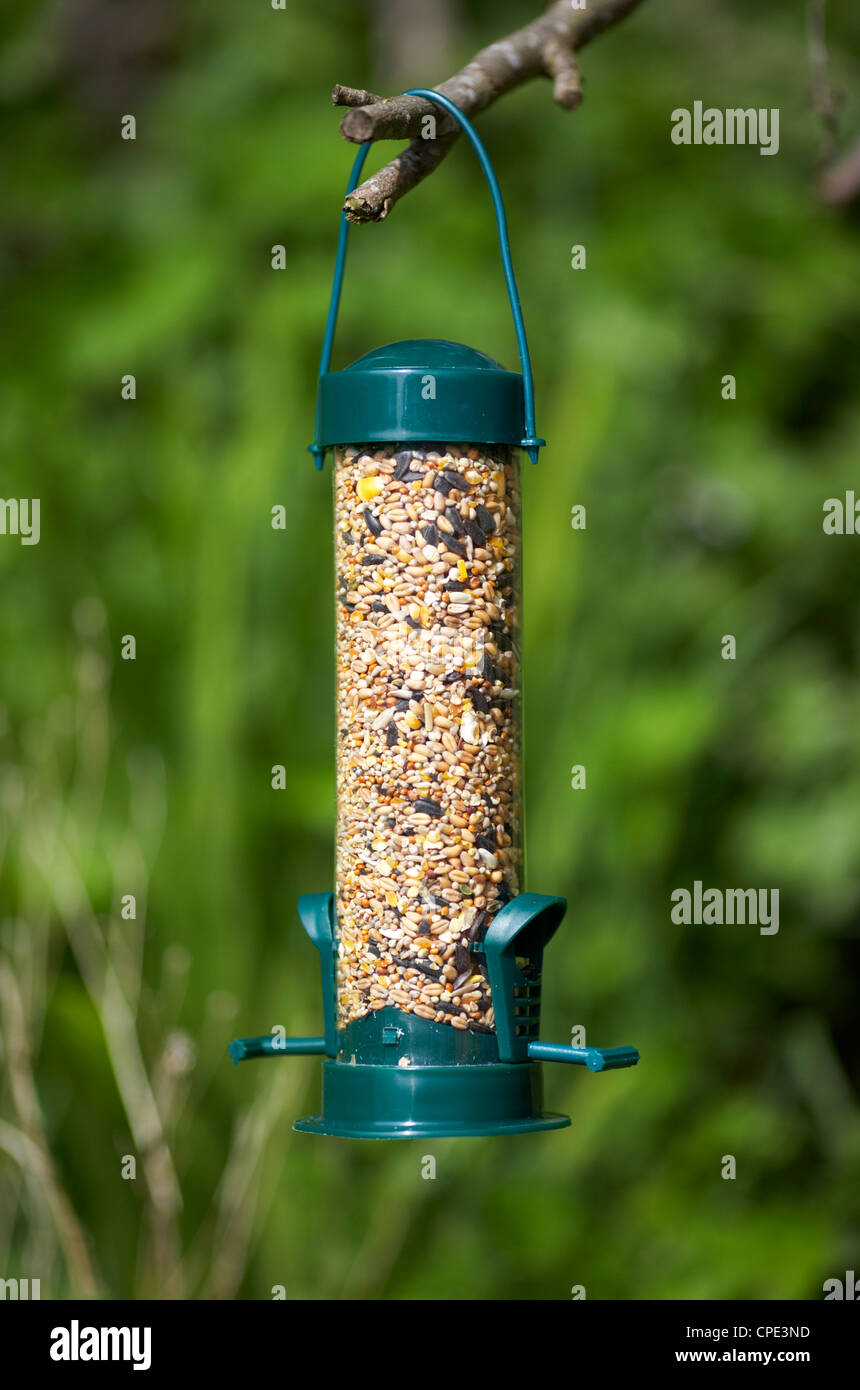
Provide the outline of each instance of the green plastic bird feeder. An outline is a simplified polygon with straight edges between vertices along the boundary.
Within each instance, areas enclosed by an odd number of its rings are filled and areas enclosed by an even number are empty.
[[[324,1030],[320,1037],[288,1038],[274,1034],[232,1042],[232,1058],[323,1055],[323,1113],[296,1121],[296,1130],[358,1139],[509,1134],[565,1127],[569,1118],[542,1110],[541,1061],[566,1061],[598,1072],[636,1064],[635,1047],[604,1049],[549,1044],[538,1040],[543,951],[564,917],[565,900],[523,891],[519,640],[521,548],[518,450],[537,460],[531,368],[511,261],[503,205],[491,164],[472,126],[447,97],[415,89],[457,118],[478,154],[492,194],[505,276],[519,347],[521,373],[507,371],[491,358],[459,343],[436,340],[407,341],[372,351],[340,372],[329,372],[349,228],[343,217],[321,363],[314,458],[320,469],[329,450],[334,454],[337,609],[337,891],[301,897],[298,915],[320,955]],[[360,148],[347,191],[356,187],[369,145]]]

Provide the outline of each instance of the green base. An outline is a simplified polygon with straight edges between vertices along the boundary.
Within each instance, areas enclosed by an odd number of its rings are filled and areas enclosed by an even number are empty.
[[[570,1125],[568,1116],[542,1112],[542,1090],[540,1066],[535,1063],[464,1066],[371,1066],[328,1061],[323,1064],[323,1114],[298,1120],[293,1126],[296,1131],[348,1138],[381,1139],[404,1139],[430,1137],[496,1136],[556,1129]]]

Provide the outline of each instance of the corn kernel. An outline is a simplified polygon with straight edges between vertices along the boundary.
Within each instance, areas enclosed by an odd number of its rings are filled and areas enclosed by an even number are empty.
[[[357,492],[362,501],[368,502],[380,494],[383,484],[383,479],[379,476],[371,476],[360,479],[357,485]]]

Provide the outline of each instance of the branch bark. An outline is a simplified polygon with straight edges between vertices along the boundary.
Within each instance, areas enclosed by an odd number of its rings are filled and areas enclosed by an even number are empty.
[[[332,105],[339,106],[359,107],[381,103],[386,99],[363,89],[355,89],[336,84],[332,92]]]
[[[835,150],[837,134],[837,108],[829,74],[829,59],[826,34],[827,0],[809,0],[807,18],[811,90],[812,103],[821,120],[821,163],[829,162]]]
[[[530,24],[483,49],[457,74],[434,88],[451,99],[470,118],[519,85],[537,76],[552,78],[554,99],[565,109],[575,109],[582,101],[582,78],[573,53],[636,9],[643,0],[588,0],[586,9],[574,9],[570,0],[553,0],[544,14]],[[410,139],[412,143],[381,170],[363,183],[346,200],[344,208],[350,222],[383,221],[397,201],[436,169],[460,133],[455,121],[427,99],[401,96],[360,102],[349,98],[366,95],[338,85],[333,94],[333,103],[351,107],[341,122],[341,135],[357,144],[384,139]],[[427,138],[426,117],[433,117],[432,138]]]
[[[837,162],[823,173],[820,180],[819,191],[820,196],[825,203],[834,207],[848,206],[860,193],[860,139]]]

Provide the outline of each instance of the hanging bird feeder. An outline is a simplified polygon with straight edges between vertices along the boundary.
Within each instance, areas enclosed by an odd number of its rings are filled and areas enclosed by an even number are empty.
[[[361,1138],[507,1134],[563,1127],[569,1117],[542,1111],[540,1062],[555,1060],[601,1071],[635,1065],[640,1054],[632,1046],[606,1049],[549,1044],[538,1040],[543,951],[564,918],[565,900],[523,891],[520,617],[521,534],[518,450],[538,461],[530,360],[510,254],[504,208],[492,165],[472,125],[449,99],[431,90],[410,91],[443,107],[460,123],[479,157],[492,196],[522,372],[514,374],[481,352],[453,341],[411,340],[376,349],[339,372],[329,370],[346,254],[348,222],[342,218],[332,295],[322,353],[313,452],[318,469],[333,449],[337,604],[337,819],[335,892],[299,898],[298,914],[321,959],[324,1034],[311,1038],[259,1037],[233,1041],[233,1060],[309,1054],[323,1055],[323,1113],[295,1122],[297,1131]],[[347,192],[356,186],[370,145],[361,146]]]

